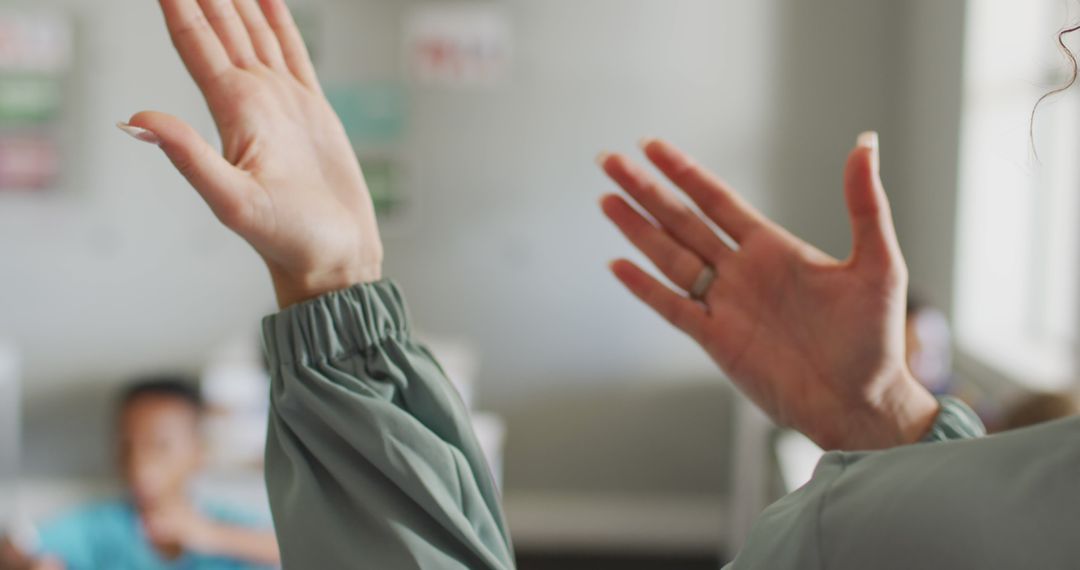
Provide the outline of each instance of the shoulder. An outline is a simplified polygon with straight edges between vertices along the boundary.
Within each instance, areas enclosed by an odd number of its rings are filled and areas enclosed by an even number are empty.
[[[43,527],[56,526],[79,525],[83,524],[92,525],[118,520],[127,520],[133,516],[133,511],[130,505],[120,499],[89,503],[69,509],[46,521]]]
[[[1080,467],[1080,422],[1079,418],[993,437],[914,445],[883,452],[829,453],[822,460],[809,484],[766,509],[731,569],[768,568],[772,570],[872,568],[879,570],[926,568],[1072,567],[1080,556],[1080,546],[1075,540],[1075,513],[1080,512],[1080,494],[1076,494],[1075,474]],[[986,536],[1002,537],[987,543]]]
[[[826,568],[873,567],[881,570],[918,567],[1031,567],[1023,558],[1032,556],[1032,546],[1039,544],[1057,545],[1050,549],[1039,549],[1039,557],[1076,556],[1067,546],[1076,542],[1068,537],[1080,505],[1075,480],[1066,475],[1080,469],[1080,447],[1073,444],[1080,435],[1080,418],[986,438],[915,445],[878,453],[844,454],[848,466],[834,482],[820,514],[822,559]],[[988,535],[1002,538],[989,544],[984,540]],[[1039,567],[1060,567],[1052,563]]]
[[[810,482],[798,490],[777,501],[762,513],[755,524],[746,544],[731,566],[731,570],[740,570],[746,568],[768,568],[772,570],[806,570],[819,568],[821,558],[819,517],[837,480],[841,477],[853,458],[848,454],[833,452],[825,455],[820,461]]]
[[[108,501],[89,504],[72,509],[45,522],[37,527],[35,552],[57,556],[64,560],[70,567],[90,567],[97,551],[104,545],[113,544],[130,534],[134,516],[132,509],[122,501]]]

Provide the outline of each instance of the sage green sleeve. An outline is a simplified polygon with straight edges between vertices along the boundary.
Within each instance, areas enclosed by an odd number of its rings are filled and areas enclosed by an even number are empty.
[[[986,435],[986,429],[982,422],[975,412],[961,400],[950,396],[938,398],[941,408],[935,422],[927,436],[923,439],[923,443],[929,443],[978,438]]]
[[[413,340],[402,294],[392,282],[356,286],[288,309],[263,321],[263,333],[271,374],[271,412],[266,453],[266,479],[285,569],[479,569],[508,570],[514,566],[511,544],[493,478],[473,432],[467,410],[431,354]]]
[[[836,499],[838,482],[843,481],[842,494],[849,495],[854,487],[862,491],[863,500],[850,510],[846,520],[865,529],[870,525],[877,525],[887,537],[891,534],[889,526],[900,522],[877,516],[880,506],[876,503],[889,504],[894,487],[881,484],[883,475],[895,470],[887,467],[889,459],[898,454],[894,452],[864,453],[844,453],[834,452],[824,455],[809,483],[767,508],[757,520],[744,548],[725,570],[806,570],[883,568],[887,560],[878,560],[871,566],[855,566],[831,563],[835,543],[823,544],[822,536],[834,534],[839,525],[834,522],[827,526],[821,521],[824,513],[829,512]],[[931,430],[921,444],[899,448],[909,454],[921,454],[920,447],[929,452],[941,442],[955,442],[982,437],[986,433],[982,423],[974,412],[960,400],[948,397],[940,399],[941,409]],[[848,469],[865,457],[885,457],[879,474],[872,471],[854,478],[847,476]],[[935,489],[940,496],[947,497],[948,489]],[[898,525],[893,531],[903,532]]]

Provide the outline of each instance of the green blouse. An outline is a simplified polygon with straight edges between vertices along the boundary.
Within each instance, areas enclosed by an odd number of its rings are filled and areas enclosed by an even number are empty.
[[[402,294],[393,283],[355,286],[288,309],[264,321],[264,338],[272,373],[272,411],[267,446],[267,483],[285,569],[513,569],[513,549],[495,485],[462,403],[433,356],[412,338]],[[770,507],[760,518],[745,548],[729,569],[909,569],[1080,568],[1080,548],[1073,536],[1080,527],[1080,422],[1068,421],[997,437],[973,439],[984,434],[980,422],[964,404],[948,399],[928,439],[937,442],[872,453],[830,453],[822,460],[811,483]]]

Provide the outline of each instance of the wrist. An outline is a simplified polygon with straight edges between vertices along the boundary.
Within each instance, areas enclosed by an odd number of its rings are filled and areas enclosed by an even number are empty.
[[[381,263],[373,262],[326,270],[312,271],[299,274],[290,273],[268,264],[277,300],[280,308],[282,309],[317,298],[329,293],[349,288],[358,284],[373,283],[382,279]]]
[[[916,443],[923,439],[932,428],[940,411],[940,402],[904,366],[882,382],[882,389],[868,398],[869,412],[876,429],[869,430],[866,437],[860,438],[864,448],[883,449]]]

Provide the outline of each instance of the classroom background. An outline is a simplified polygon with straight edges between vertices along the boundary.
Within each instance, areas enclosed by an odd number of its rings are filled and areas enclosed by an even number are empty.
[[[343,118],[376,197],[386,246],[386,272],[407,292],[416,325],[467,398],[500,480],[522,568],[712,568],[736,550],[756,512],[797,480],[815,452],[773,429],[735,394],[701,350],[631,298],[607,272],[607,261],[631,251],[600,214],[595,200],[611,187],[591,160],[600,149],[633,152],[641,136],[663,136],[690,151],[772,218],[833,256],[846,257],[851,242],[842,193],[842,164],[859,131],[881,131],[884,175],[916,295],[952,326],[946,342],[950,385],[992,423],[1029,394],[1076,389],[1080,243],[1080,95],[1067,93],[1042,108],[1029,138],[1029,118],[1036,99],[1068,77],[1054,40],[1069,3],[1043,0],[1015,4],[984,0],[769,0],[743,3],[731,0],[309,0],[292,2],[332,102]],[[169,42],[156,3],[124,0],[8,0],[0,8],[0,515],[0,523],[41,516],[112,488],[111,416],[117,391],[135,376],[169,370],[199,378],[216,414],[209,429],[217,455],[205,485],[210,491],[256,506],[265,502],[259,464],[266,409],[257,331],[260,319],[276,309],[265,270],[248,246],[222,228],[160,152],[134,144],[113,126],[144,108],[171,112],[214,137],[210,116]]]

